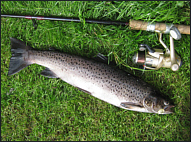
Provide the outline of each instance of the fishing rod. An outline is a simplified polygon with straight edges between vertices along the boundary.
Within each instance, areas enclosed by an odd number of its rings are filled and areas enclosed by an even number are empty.
[[[170,33],[170,29],[173,25],[174,26],[178,29],[181,34],[190,34],[190,26],[184,25],[173,24],[159,23],[154,23],[146,22],[139,20],[134,20],[130,19],[129,22],[110,21],[95,20],[85,19],[85,22],[90,23],[104,24],[115,25],[122,25],[131,27],[131,29],[136,30],[142,30],[154,32],[159,31],[163,33]],[[35,16],[31,16],[13,15],[6,15],[2,14],[1,17],[21,18],[29,19],[46,20],[62,21],[73,22],[83,22],[80,19],[76,18],[69,18],[53,17]]]
[[[68,18],[54,17],[50,17],[34,16],[29,16],[13,15],[1,15],[1,17],[7,17],[16,18],[20,18],[31,19],[29,20],[33,19],[42,20],[47,20],[60,21],[75,22],[82,22],[80,19],[76,18]],[[108,21],[94,20],[90,20],[86,19],[85,22],[90,23],[106,24],[113,25],[127,25],[130,23],[124,22],[112,21]]]
[[[144,69],[147,68],[145,69],[157,70],[162,67],[169,68],[174,71],[177,71],[182,64],[181,58],[175,53],[174,47],[174,43],[173,39],[179,40],[181,38],[181,34],[190,34],[190,26],[184,25],[173,24],[159,23],[152,23],[138,20],[134,20],[130,19],[129,22],[109,21],[93,20],[85,19],[85,22],[90,23],[106,24],[113,25],[120,25],[129,26],[131,29],[136,30],[143,30],[147,31],[156,32],[159,34],[159,41],[165,49],[165,52],[161,49],[154,49],[156,48],[151,49],[147,44],[140,44],[139,49],[139,51],[134,55],[132,59],[135,64],[143,65]],[[83,22],[79,19],[75,18],[69,18],[53,17],[33,16],[10,15],[1,15],[1,17],[22,18],[28,19],[47,20],[61,21],[74,22]],[[165,34],[169,33],[170,35],[170,51],[169,49],[165,44],[162,39],[162,34],[164,33]]]

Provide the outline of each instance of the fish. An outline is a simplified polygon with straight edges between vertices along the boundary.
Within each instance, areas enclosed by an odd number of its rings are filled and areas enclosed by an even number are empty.
[[[135,76],[128,73],[116,67],[114,67],[106,63],[98,61],[92,58],[86,58],[62,52],[50,50],[49,51],[43,50],[44,51],[37,50],[27,45],[23,41],[10,37],[11,45],[11,51],[12,55],[10,59],[8,75],[13,75],[20,71],[24,68],[32,64],[36,64],[46,67],[41,73],[43,76],[51,78],[59,78],[64,81],[73,86],[101,100],[120,108],[133,111],[149,113],[166,114],[170,114],[174,111],[170,109],[174,107],[174,106],[160,96],[155,90],[152,86]],[[106,57],[99,54],[100,59],[104,61]]]

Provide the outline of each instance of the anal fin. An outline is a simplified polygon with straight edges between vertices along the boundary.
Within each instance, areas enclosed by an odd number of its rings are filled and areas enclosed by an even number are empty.
[[[91,95],[91,92],[88,91],[80,88],[79,87],[75,87],[82,91]]]
[[[42,75],[49,78],[58,78],[55,73],[50,70],[49,68],[45,68],[41,73],[41,75]]]

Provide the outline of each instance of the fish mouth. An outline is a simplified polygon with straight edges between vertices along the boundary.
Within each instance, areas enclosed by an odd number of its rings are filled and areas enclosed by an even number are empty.
[[[170,106],[166,106],[164,109],[166,114],[167,113],[173,113],[175,111],[171,110],[171,109],[175,107],[174,105],[168,105]]]

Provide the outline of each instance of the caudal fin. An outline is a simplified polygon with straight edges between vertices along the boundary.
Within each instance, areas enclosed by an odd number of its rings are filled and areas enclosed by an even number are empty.
[[[9,67],[8,75],[12,75],[18,72],[24,68],[31,64],[33,64],[28,61],[28,50],[32,49],[32,47],[27,46],[25,43],[15,38],[10,38],[11,42],[11,48],[12,56],[10,60]]]

